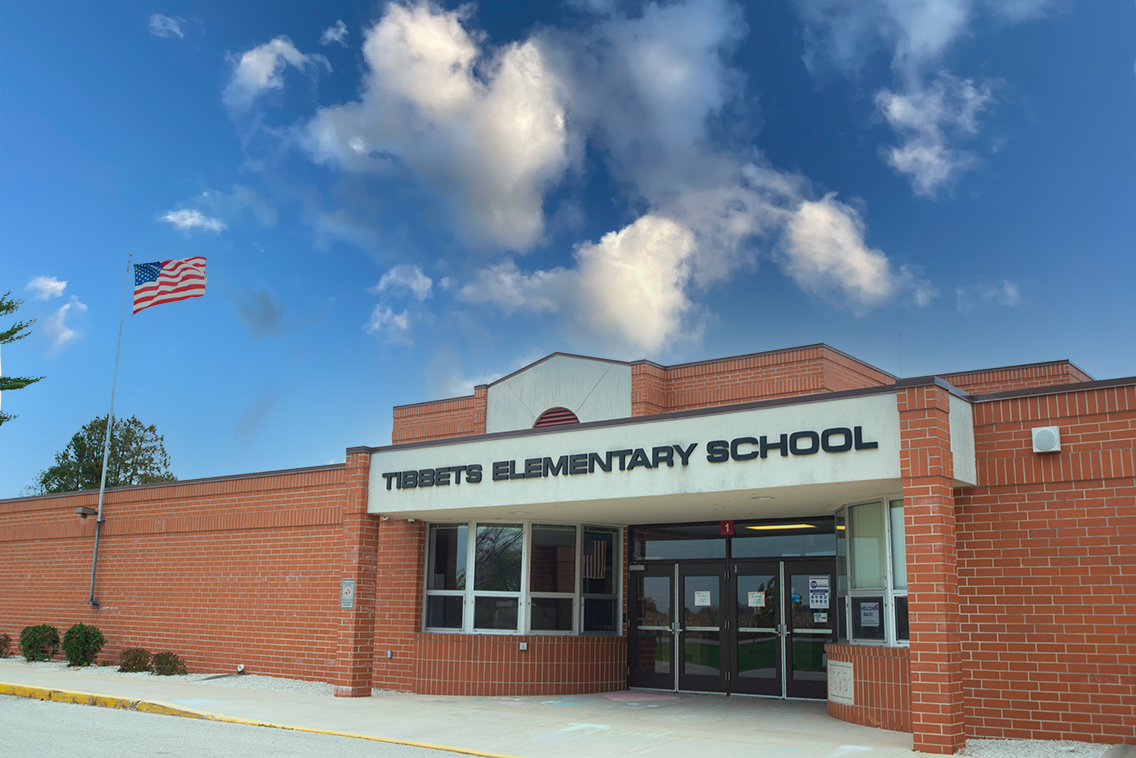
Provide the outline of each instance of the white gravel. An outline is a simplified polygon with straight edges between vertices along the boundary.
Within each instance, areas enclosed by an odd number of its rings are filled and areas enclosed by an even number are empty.
[[[978,758],[1100,758],[1110,747],[1105,745],[1073,741],[969,739],[960,755]]]

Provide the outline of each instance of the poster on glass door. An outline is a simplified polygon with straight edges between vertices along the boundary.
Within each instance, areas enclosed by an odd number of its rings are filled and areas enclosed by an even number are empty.
[[[811,576],[809,579],[809,608],[813,610],[827,610],[829,607],[829,576]]]

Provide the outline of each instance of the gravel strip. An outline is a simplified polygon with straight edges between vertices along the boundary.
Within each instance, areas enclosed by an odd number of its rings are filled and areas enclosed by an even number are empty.
[[[1110,746],[1076,741],[969,739],[960,755],[978,758],[1100,758]]]

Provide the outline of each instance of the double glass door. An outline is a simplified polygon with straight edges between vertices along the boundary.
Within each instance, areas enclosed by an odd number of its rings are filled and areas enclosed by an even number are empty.
[[[800,698],[826,698],[824,644],[833,639],[835,612],[828,607],[835,590],[833,560],[785,559],[716,562],[647,564],[631,571],[631,611],[634,622],[629,644],[629,685],[667,689],[754,694]]]

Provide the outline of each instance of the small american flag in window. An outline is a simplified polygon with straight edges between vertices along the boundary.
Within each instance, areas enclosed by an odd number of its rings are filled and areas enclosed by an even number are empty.
[[[585,540],[583,544],[583,577],[589,579],[606,579],[606,553],[607,545],[605,541],[595,540]]]

